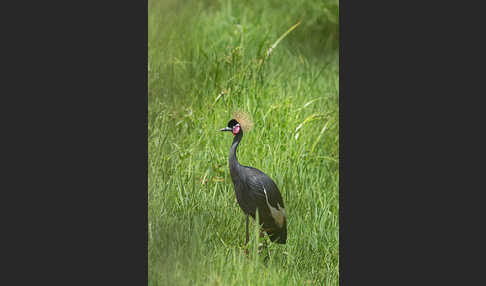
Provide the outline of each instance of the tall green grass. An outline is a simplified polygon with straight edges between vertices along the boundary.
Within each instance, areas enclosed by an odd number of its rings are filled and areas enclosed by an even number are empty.
[[[149,285],[337,285],[339,280],[338,267],[339,226],[338,221],[339,150],[338,91],[338,1],[151,1],[149,5],[148,56],[149,107],[148,112],[148,204],[149,239],[148,243]],[[240,163],[258,168],[272,177],[281,190],[288,218],[288,240],[286,245],[268,244],[269,261],[264,261],[265,253],[257,254],[258,232],[253,222],[249,257],[244,256],[245,218],[236,201],[228,167],[228,155],[233,135],[216,131],[226,125],[235,110],[247,111],[254,119],[253,131],[245,133],[237,153]],[[267,58],[266,52],[285,32],[300,21],[300,25],[283,38]]]

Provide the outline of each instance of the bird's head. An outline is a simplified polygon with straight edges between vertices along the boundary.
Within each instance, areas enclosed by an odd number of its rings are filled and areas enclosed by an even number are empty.
[[[230,131],[234,134],[232,135],[236,135],[242,131],[242,129],[240,124],[236,119],[232,119],[228,122],[227,127],[221,129],[218,131]]]
[[[233,118],[228,122],[227,127],[221,129],[218,131],[231,131],[235,136],[240,133],[245,132],[250,130],[253,124],[248,114],[242,111],[238,111],[234,113]]]

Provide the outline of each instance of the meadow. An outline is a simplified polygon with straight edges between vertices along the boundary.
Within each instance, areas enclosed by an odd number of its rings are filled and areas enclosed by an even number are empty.
[[[148,285],[339,285],[339,19],[338,1],[295,0],[243,1],[164,1],[148,0]],[[238,150],[238,158],[241,164],[258,168],[270,176],[281,189],[287,216],[288,237],[286,245],[270,244],[265,252],[270,256],[266,262],[256,248],[260,240],[256,224],[252,222],[248,258],[243,252],[245,233],[245,216],[237,204],[228,166],[229,150],[233,137],[229,132],[219,132],[239,109],[250,114],[254,123],[252,130],[245,133]]]

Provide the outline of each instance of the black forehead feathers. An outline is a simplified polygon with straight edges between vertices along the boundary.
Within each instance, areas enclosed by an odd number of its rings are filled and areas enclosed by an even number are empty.
[[[238,121],[234,120],[236,119],[232,119],[228,122],[227,126],[231,128],[237,124],[239,124]]]

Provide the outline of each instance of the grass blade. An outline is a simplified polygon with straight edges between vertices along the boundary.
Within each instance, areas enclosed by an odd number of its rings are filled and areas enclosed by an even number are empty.
[[[273,45],[267,50],[266,57],[267,58],[270,56],[273,51],[282,40],[292,31],[301,24],[302,21],[300,20],[299,22],[288,29]]]

